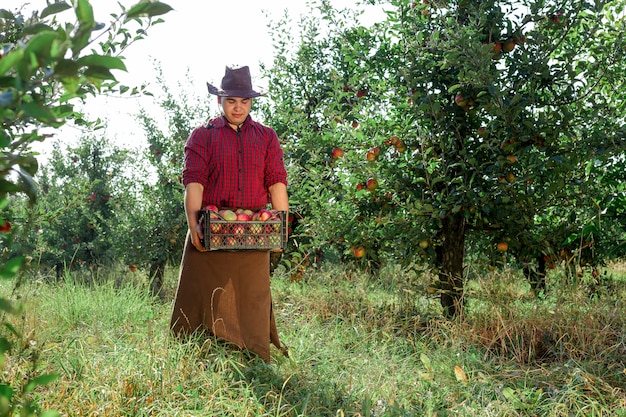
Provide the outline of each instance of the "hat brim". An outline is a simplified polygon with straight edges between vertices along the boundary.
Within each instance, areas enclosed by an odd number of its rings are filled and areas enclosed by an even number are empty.
[[[249,91],[229,90],[223,90],[214,86],[207,82],[208,92],[213,95],[225,97],[233,97],[252,98],[261,96],[267,93],[263,91],[247,90]]]

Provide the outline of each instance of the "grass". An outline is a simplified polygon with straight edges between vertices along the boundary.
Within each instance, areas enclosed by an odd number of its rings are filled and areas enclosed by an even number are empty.
[[[150,298],[142,275],[110,270],[111,277],[97,284],[85,285],[79,277],[68,274],[63,282],[55,284],[34,280],[22,290],[27,304],[26,314],[13,325],[23,333],[22,349],[11,356],[4,368],[4,379],[15,385],[39,373],[59,373],[60,378],[35,390],[32,395],[45,408],[57,409],[63,416],[531,416],[626,416],[626,273],[620,264],[606,269],[611,275],[589,295],[590,282],[568,283],[558,271],[549,276],[547,293],[535,297],[522,277],[514,271],[487,272],[467,282],[465,316],[455,321],[442,320],[436,298],[419,289],[429,288],[429,276],[391,268],[383,270],[377,278],[338,266],[309,270],[301,281],[293,282],[279,269],[272,282],[279,333],[291,351],[288,359],[274,349],[271,365],[201,337],[180,343],[169,338],[168,325],[176,271],[168,271],[165,302]]]

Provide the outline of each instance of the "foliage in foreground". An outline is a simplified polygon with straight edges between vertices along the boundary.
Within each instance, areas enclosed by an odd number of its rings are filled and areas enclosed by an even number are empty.
[[[29,312],[22,322],[14,323],[25,335],[22,352],[11,359],[9,380],[16,385],[26,375],[57,371],[62,375],[55,383],[35,390],[32,396],[46,398],[47,404],[69,416],[190,416],[219,415],[258,416],[432,416],[459,415],[522,416],[620,416],[626,411],[626,319],[624,315],[624,270],[609,269],[603,284],[590,297],[587,285],[571,286],[556,272],[548,277],[549,291],[540,298],[534,297],[525,281],[510,271],[490,272],[469,281],[464,321],[451,321],[440,319],[436,298],[406,296],[433,277],[409,274],[397,268],[382,271],[376,283],[371,276],[339,267],[309,271],[300,282],[291,282],[279,267],[273,281],[274,299],[281,336],[291,349],[289,359],[274,351],[274,363],[268,365],[211,341],[193,340],[180,343],[171,339],[167,333],[170,305],[149,297],[144,277],[132,276],[125,270],[111,270],[107,283],[81,284],[81,276],[67,274],[65,281],[54,285],[41,280],[28,285]],[[165,286],[166,299],[173,297],[175,273],[167,272]],[[27,366],[31,357],[38,357],[36,370]]]

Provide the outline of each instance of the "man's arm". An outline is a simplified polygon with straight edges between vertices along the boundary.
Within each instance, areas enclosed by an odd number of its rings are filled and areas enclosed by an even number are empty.
[[[191,236],[193,246],[198,250],[202,252],[206,251],[201,242],[203,235],[202,227],[198,220],[199,212],[202,209],[203,185],[199,183],[189,183],[185,189],[184,204],[187,221]]]
[[[280,182],[269,187],[269,191],[271,199],[271,204],[273,209],[277,210],[286,211],[288,212],[289,208],[287,189],[287,187],[284,183]]]

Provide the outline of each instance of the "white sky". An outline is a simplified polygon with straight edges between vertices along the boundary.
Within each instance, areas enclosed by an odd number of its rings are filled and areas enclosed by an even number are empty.
[[[287,12],[293,22],[297,23],[301,15],[308,12],[307,2],[302,0],[234,0],[228,1],[198,0],[162,0],[175,10],[161,17],[166,21],[150,29],[147,38],[138,42],[124,52],[128,73],[117,72],[116,76],[122,84],[131,85],[154,82],[156,76],[153,60],[160,63],[167,84],[174,89],[179,81],[184,83],[189,78],[197,95],[207,95],[206,81],[219,85],[226,65],[250,65],[254,86],[266,87],[260,78],[259,61],[271,65],[273,58],[272,42],[267,27],[270,21],[276,21]],[[139,99],[99,98],[88,103],[87,114],[107,120],[107,135],[115,137],[124,136],[121,140],[126,147],[130,147],[129,136],[136,124],[134,116],[141,107],[149,106],[150,99]],[[109,12],[118,11],[117,1],[107,0],[91,0],[97,21],[110,22]],[[11,10],[26,4],[28,8],[42,10],[46,5],[46,0],[2,0],[0,7]],[[354,6],[354,2],[346,0],[330,0],[332,5],[339,8]],[[137,147],[144,141],[141,129],[137,127],[136,132]],[[79,134],[65,129],[59,135],[66,137]],[[120,0],[127,8],[139,0]]]

